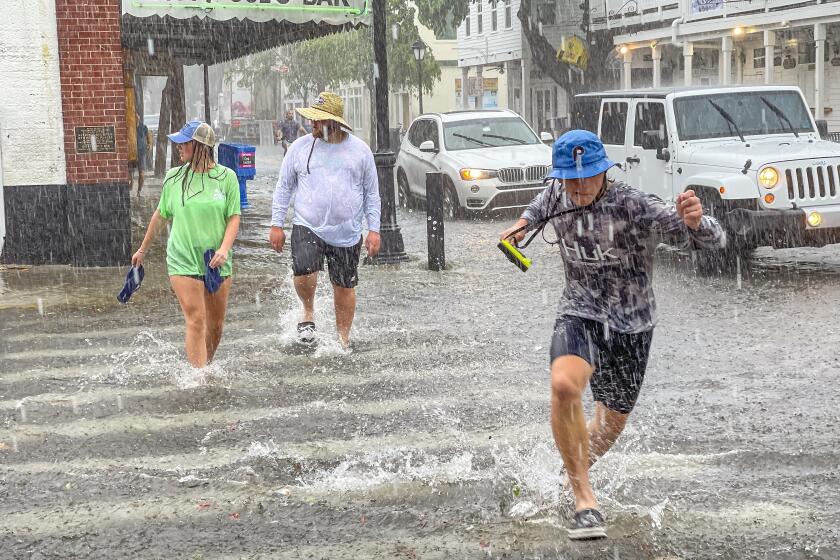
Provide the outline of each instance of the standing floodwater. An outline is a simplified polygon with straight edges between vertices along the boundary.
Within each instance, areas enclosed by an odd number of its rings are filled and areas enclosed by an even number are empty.
[[[535,242],[528,253],[535,263],[524,276],[496,250],[498,230],[511,219],[447,222],[448,271],[425,271],[425,217],[421,211],[399,214],[410,262],[397,268],[361,266],[353,353],[345,353],[336,339],[327,282],[320,283],[314,319],[324,325],[323,342],[313,353],[294,344],[298,310],[287,254],[277,256],[265,242],[276,175],[267,170],[249,185],[252,208],[244,214],[225,335],[214,363],[199,376],[186,363],[181,349],[182,315],[168,288],[162,240],[150,249],[143,286],[125,307],[115,301],[125,270],[30,269],[0,271],[0,558],[669,558],[756,558],[835,559],[840,557],[836,391],[840,249],[760,251],[757,262],[742,266],[741,275],[696,276],[689,257],[668,252],[657,257],[655,281],[660,320],[642,393],[627,431],[591,473],[595,493],[610,521],[608,541],[570,544],[564,530],[574,504],[562,487],[563,467],[548,428],[548,341],[562,287],[562,269],[554,249]],[[146,222],[160,189],[148,180],[135,211]],[[277,169],[281,148],[259,157]]]

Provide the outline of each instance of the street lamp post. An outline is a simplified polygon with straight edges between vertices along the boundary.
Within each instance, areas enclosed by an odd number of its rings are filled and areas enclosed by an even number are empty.
[[[418,64],[418,80],[419,102],[419,111],[421,115],[424,113],[423,108],[422,79],[423,79],[422,70],[422,62],[425,56],[427,45],[419,38],[412,46],[414,56]]]
[[[388,76],[386,42],[386,0],[372,0],[375,96],[376,106],[376,150],[374,157],[376,165],[382,209],[380,230],[381,238],[380,253],[367,261],[375,264],[389,264],[407,261],[402,235],[396,219],[396,201],[394,177],[394,167],[396,158],[390,147],[389,120]]]

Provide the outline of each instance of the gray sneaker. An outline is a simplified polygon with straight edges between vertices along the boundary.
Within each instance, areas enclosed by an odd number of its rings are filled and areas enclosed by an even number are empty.
[[[305,321],[297,324],[298,339],[300,343],[310,345],[315,343],[315,333],[316,332],[315,323],[311,321]]]
[[[590,508],[575,512],[575,517],[574,526],[570,528],[568,535],[570,540],[585,540],[606,538],[607,536],[604,523],[604,519],[601,513],[595,509]]]

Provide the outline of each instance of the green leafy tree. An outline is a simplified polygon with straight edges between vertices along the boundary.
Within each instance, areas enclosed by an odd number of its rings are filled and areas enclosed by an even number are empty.
[[[298,95],[307,103],[309,93],[338,88],[351,83],[362,83],[371,93],[374,87],[373,66],[374,59],[372,33],[372,28],[364,27],[357,30],[342,32],[315,39],[294,43],[242,59],[236,63],[228,77],[229,81],[236,73],[239,86],[255,89],[268,80],[276,80],[277,74],[274,69],[281,65],[288,66],[289,72],[282,77],[287,91]],[[421,86],[425,92],[431,93],[436,82],[440,81],[441,69],[429,48],[423,61],[422,84],[418,83],[419,78],[417,64],[411,46],[420,37],[415,21],[415,9],[405,0],[388,0],[387,11],[388,31],[387,44],[389,83],[391,89],[406,89],[415,93]],[[371,94],[371,130],[375,130],[373,98]],[[399,29],[398,38],[394,38],[389,30],[394,23]]]
[[[557,54],[558,45],[553,45],[539,31],[540,15],[532,0],[521,0],[517,16],[521,23],[531,53],[531,57],[536,66],[571,95],[583,91],[604,86],[612,77],[611,70],[607,64],[595,63],[588,65],[582,76],[577,68],[558,59]],[[469,6],[476,0],[416,0],[420,22],[429,27],[439,34],[444,30],[447,15],[451,14],[455,26],[460,25],[469,13]],[[580,5],[581,9],[580,16],[577,22],[580,27],[579,37],[589,39],[588,57],[591,62],[607,60],[613,48],[611,34],[607,32],[594,34],[589,31],[590,19],[590,0],[583,0]]]

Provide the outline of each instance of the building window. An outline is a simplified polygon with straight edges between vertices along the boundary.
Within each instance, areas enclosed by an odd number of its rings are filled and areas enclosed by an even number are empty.
[[[498,12],[495,2],[491,7],[491,31],[498,31],[498,17],[497,12]]]
[[[477,14],[476,31],[479,35],[483,33],[483,0],[479,0],[476,4],[477,10]]]
[[[753,50],[753,68],[755,69],[764,68],[765,62],[765,48],[757,48]]]
[[[471,33],[471,17],[468,15],[465,19],[465,35],[466,37],[470,37]]]
[[[345,113],[347,122],[350,124],[353,130],[360,130],[364,128],[363,101],[363,93],[361,87],[353,87],[351,88],[346,88],[343,93],[345,104]]]
[[[440,34],[435,33],[436,39],[441,40],[453,40],[457,39],[457,35],[456,30],[453,24],[453,17],[452,10],[449,10],[445,18],[445,26]],[[467,18],[467,29],[469,29],[469,18]]]
[[[545,25],[556,25],[556,7],[555,2],[551,1],[549,2],[544,2],[537,7],[538,21],[542,22]]]
[[[504,0],[505,8],[505,28],[509,30],[512,26],[512,13],[511,0]]]

